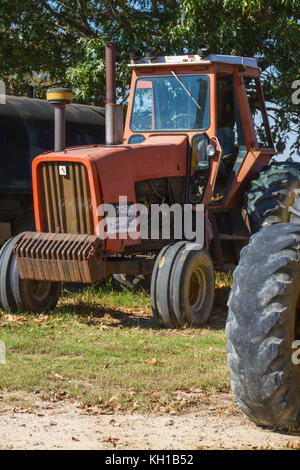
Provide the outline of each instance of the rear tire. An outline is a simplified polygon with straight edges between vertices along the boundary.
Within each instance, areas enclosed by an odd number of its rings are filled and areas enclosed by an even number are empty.
[[[291,347],[295,341],[300,339],[300,224],[287,223],[264,228],[250,239],[249,245],[242,250],[240,262],[234,273],[234,280],[228,303],[229,311],[226,328],[227,338],[227,357],[230,370],[231,384],[240,408],[251,420],[260,425],[291,431],[300,429],[300,366],[291,360],[296,350]]]
[[[4,310],[14,312],[27,312],[38,313],[47,312],[54,309],[58,301],[61,289],[61,283],[57,282],[39,281],[34,281],[20,278],[14,249],[19,240],[23,237],[24,234],[20,234],[7,242],[2,249],[0,253],[0,300]]]
[[[299,187],[300,177],[300,165],[295,162],[279,162],[265,167],[256,179],[252,180],[250,188],[245,194],[245,202],[244,207],[249,217],[252,231],[256,232],[263,226],[271,225],[276,223],[287,222],[291,219],[289,209],[294,203],[294,196],[293,192],[296,187]]]

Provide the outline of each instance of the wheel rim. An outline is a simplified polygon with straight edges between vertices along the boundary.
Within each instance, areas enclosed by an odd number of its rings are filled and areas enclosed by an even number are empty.
[[[30,292],[32,297],[35,301],[40,302],[44,301],[49,295],[51,290],[51,282],[43,281],[28,280]]]
[[[189,292],[189,299],[192,310],[196,312],[200,310],[204,303],[206,295],[207,288],[205,275],[202,269],[199,267],[194,270],[192,274],[190,279]]]

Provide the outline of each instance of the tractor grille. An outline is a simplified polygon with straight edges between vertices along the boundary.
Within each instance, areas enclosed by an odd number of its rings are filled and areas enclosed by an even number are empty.
[[[86,167],[80,163],[74,162],[42,162],[41,175],[45,229],[46,232],[59,233],[69,233],[90,234],[94,234],[92,207],[91,195]]]

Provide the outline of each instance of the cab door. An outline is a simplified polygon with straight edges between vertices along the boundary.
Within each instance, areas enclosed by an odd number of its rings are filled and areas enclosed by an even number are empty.
[[[216,178],[216,182],[211,200],[211,204],[220,204],[226,207],[236,207],[242,203],[243,194],[252,175],[266,165],[275,152],[266,110],[263,93],[258,71],[236,70],[233,74],[233,87],[232,92],[235,122],[230,121],[230,110],[225,108],[225,121],[222,120],[222,115],[218,113],[218,125],[219,141],[223,151],[223,155]],[[234,156],[228,156],[226,148],[228,142],[235,147]],[[224,136],[229,133],[229,128],[234,131],[233,137]],[[224,130],[224,121],[228,130]]]
[[[244,131],[238,98],[235,86],[234,73],[218,73],[216,84],[216,119],[217,129],[216,140],[219,148],[219,152],[217,158],[219,159],[217,171],[214,178],[210,202],[212,204],[221,204],[229,189],[239,168],[245,157],[247,150]]]

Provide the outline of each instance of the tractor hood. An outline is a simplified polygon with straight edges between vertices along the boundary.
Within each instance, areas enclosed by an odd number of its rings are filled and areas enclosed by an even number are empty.
[[[88,233],[97,234],[99,206],[104,203],[118,203],[121,196],[126,197],[129,203],[136,203],[135,188],[135,182],[151,179],[184,176],[186,172],[187,153],[188,145],[187,137],[183,135],[158,135],[152,136],[142,143],[138,144],[109,146],[105,145],[92,147],[70,148],[58,153],[50,152],[37,157],[33,162],[33,183],[35,206],[36,225],[38,231]],[[89,198],[91,223],[81,226],[78,221],[82,215],[82,206],[87,204],[85,198]],[[65,211],[68,206],[65,224],[61,220],[63,211]]]

